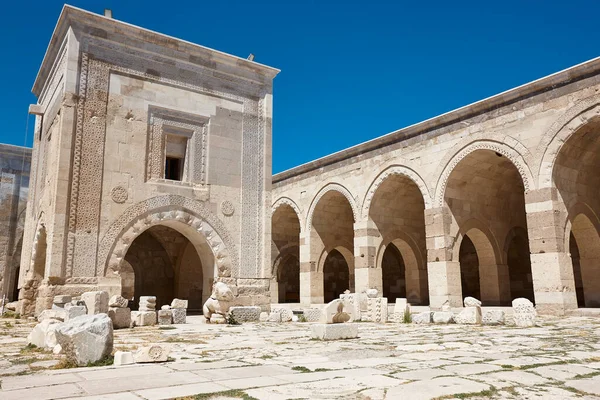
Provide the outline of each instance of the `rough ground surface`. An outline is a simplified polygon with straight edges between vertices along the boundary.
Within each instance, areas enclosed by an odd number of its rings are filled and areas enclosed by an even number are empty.
[[[121,367],[108,366],[67,369],[51,369],[60,357],[37,350],[24,350],[26,335],[34,324],[4,319],[0,319],[0,399],[33,399],[74,398],[138,400],[175,398],[203,394],[198,398],[293,399],[426,399],[434,398],[581,399],[600,398],[600,319],[579,317],[541,319],[536,327],[528,328],[443,325],[385,324],[359,323],[359,339],[330,342],[310,340],[309,323],[268,324],[264,323],[225,326],[205,325],[202,317],[188,317],[188,324],[169,329],[147,327],[115,331],[115,350],[134,350],[136,346],[168,341],[172,346],[172,362]]]

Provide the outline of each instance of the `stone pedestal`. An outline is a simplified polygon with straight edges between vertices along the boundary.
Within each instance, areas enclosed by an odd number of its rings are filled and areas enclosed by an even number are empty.
[[[339,324],[317,324],[311,325],[311,338],[321,340],[328,340],[351,339],[358,337],[358,325],[353,323],[343,323]]]
[[[132,322],[134,322],[136,326],[149,326],[156,325],[157,321],[157,317],[156,312],[152,311],[132,311],[131,316]]]
[[[131,322],[131,311],[129,308],[109,307],[108,315],[112,321],[114,329],[130,328]]]
[[[173,308],[171,310],[173,322],[173,324],[185,324],[186,322],[186,309],[184,308]]]

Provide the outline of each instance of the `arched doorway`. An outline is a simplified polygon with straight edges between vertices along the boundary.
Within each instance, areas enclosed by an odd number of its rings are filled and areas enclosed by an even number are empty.
[[[405,271],[405,264],[401,254],[397,247],[390,243],[385,249],[382,259],[382,271],[383,297],[387,298],[389,304],[394,304],[397,298],[407,298]]]
[[[336,298],[346,290],[353,292],[355,288],[354,279],[354,214],[351,204],[344,194],[336,190],[329,190],[320,197],[314,209],[311,220],[312,228],[310,235],[310,246],[311,262],[315,263],[317,267],[315,272],[311,274],[311,280],[310,285],[312,293],[311,297],[313,303],[328,302]]]
[[[189,312],[201,311],[203,303],[210,294],[210,289],[214,275],[205,276],[205,271],[214,271],[214,260],[211,250],[203,237],[196,233],[194,243],[172,226],[156,225],[147,229],[136,237],[127,250],[120,270],[122,293],[125,297],[134,299],[134,308],[137,308],[140,296],[157,296],[157,308],[171,303],[174,298],[187,299]]]
[[[578,307],[600,307],[600,221],[598,217],[600,213],[600,118],[595,114],[592,118],[586,119],[586,123],[578,129],[574,131],[561,147],[552,170],[552,180],[558,190],[559,200],[567,217],[565,235],[565,251],[570,252],[573,269],[574,285],[577,296]]]
[[[324,300],[326,304],[338,298],[346,290],[350,289],[350,276],[348,263],[340,251],[334,249],[328,253],[323,266],[323,282]]]
[[[372,198],[368,211],[369,219],[373,222],[379,233],[377,240],[386,246],[378,256],[377,266],[381,269],[383,295],[388,298],[388,303],[393,304],[397,298],[406,298],[413,305],[429,305],[428,282],[425,254],[426,248],[425,221],[424,217],[425,205],[423,195],[415,182],[407,176],[399,173],[389,175],[378,186]]]
[[[300,271],[299,258],[292,254],[287,254],[281,261],[278,267],[278,299],[279,303],[300,303]]]
[[[535,303],[529,244],[527,237],[527,232],[523,229],[516,229],[511,232],[507,238],[507,245],[506,256],[510,279],[510,291],[512,299],[519,298],[526,298]]]
[[[461,277],[462,297],[473,297],[481,300],[479,265],[479,261],[476,248],[469,236],[465,235],[460,246],[459,254],[459,258]]]
[[[281,303],[296,303],[300,302],[300,270],[299,263],[300,253],[299,249],[300,239],[300,220],[295,210],[288,204],[285,203],[278,206],[273,213],[271,221],[272,225],[272,255],[273,265],[272,278],[276,280],[273,285],[275,290],[271,294],[272,300]]]
[[[502,256],[497,238],[505,238],[508,232],[516,228],[522,228],[525,232],[524,240],[528,241],[523,178],[511,160],[500,152],[486,149],[478,149],[469,153],[460,160],[450,173],[445,187],[444,202],[451,215],[450,235],[456,237],[462,236],[462,240],[456,240],[452,256],[460,263],[462,290],[462,298],[470,294],[481,300],[484,305],[509,305],[512,300],[510,282],[509,268]],[[515,254],[519,259],[510,261],[525,264],[530,255],[519,252]]]

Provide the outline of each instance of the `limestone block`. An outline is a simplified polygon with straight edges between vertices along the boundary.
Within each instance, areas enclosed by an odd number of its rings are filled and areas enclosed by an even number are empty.
[[[156,325],[157,320],[156,311],[131,311],[131,319],[135,326],[149,326]]]
[[[183,308],[187,309],[188,307],[188,300],[177,299],[173,299],[171,304],[171,308]]]
[[[171,310],[171,306],[169,305],[163,305],[162,307],[161,305],[161,310]]]
[[[48,331],[51,326],[56,325],[60,323],[60,321],[53,319],[45,319],[34,327],[27,337],[27,342],[41,348],[46,348],[46,336]]]
[[[51,309],[49,310],[45,310],[40,313],[38,317],[38,321],[41,322],[44,320],[48,319],[52,319],[57,320],[62,322],[63,321],[67,318],[67,312],[63,309]]]
[[[85,305],[75,306],[70,304],[70,303],[65,305],[65,310],[66,314],[65,321],[67,321],[76,317],[87,314],[87,309]]]
[[[267,322],[277,322],[277,323],[281,322],[281,313],[272,311],[269,315],[268,318]]]
[[[285,308],[275,308],[271,310],[273,311],[271,312],[276,312],[280,314],[281,316],[281,321],[279,322],[290,322],[292,321],[293,313],[291,309]]]
[[[139,305],[138,310],[141,311],[155,311],[156,309],[156,297],[154,296],[141,296],[139,300]]]
[[[115,295],[110,298],[108,305],[110,307],[115,307],[126,308],[128,305],[128,300],[123,297],[119,295]]]
[[[137,349],[133,354],[133,358],[136,363],[163,362],[167,362],[168,356],[170,350],[169,346],[162,344],[154,344],[154,345],[142,347]]]
[[[237,321],[241,323],[246,322],[257,322],[260,320],[261,308],[258,306],[237,306],[235,307],[231,307],[229,311],[230,315]]]
[[[304,309],[303,312],[305,318],[307,322],[317,322],[321,319],[322,313],[320,309],[314,308],[310,308],[308,309]]]
[[[471,297],[465,297],[464,300],[464,306],[467,307],[473,307],[477,306],[481,307],[481,301],[475,298]]]
[[[8,310],[15,312],[19,306],[19,302],[17,301],[13,302],[10,302],[5,305],[5,309]]]
[[[265,312],[261,312],[260,316],[259,317],[259,321],[262,322],[268,322],[269,317],[269,313]]]
[[[173,308],[175,309],[171,309],[172,317],[173,324],[184,324],[186,323],[186,319],[187,313],[185,308]]]
[[[512,301],[512,306],[514,314],[514,320],[516,325],[520,327],[529,327],[535,325],[535,320],[537,313],[535,308],[532,302],[525,298],[517,298]]]
[[[451,309],[450,305],[448,300],[446,300],[442,305],[441,310],[444,311],[450,311]]]
[[[429,311],[425,312],[424,312],[417,314],[412,315],[412,322],[416,324],[427,324],[431,323],[432,319],[432,313]]]
[[[173,320],[172,315],[172,311],[170,310],[159,310],[157,313],[158,320],[158,324],[161,325],[171,325]]]
[[[59,344],[57,344],[53,349],[53,351],[52,349],[53,354],[57,355],[62,353],[62,346]]]
[[[505,314],[503,310],[486,310],[483,314],[482,319],[482,323],[485,325],[494,325],[503,324],[505,319]]]
[[[454,322],[454,315],[452,312],[448,311],[439,311],[433,313],[433,321],[434,323],[447,324]]]
[[[380,297],[376,298],[367,298],[367,309],[366,320],[368,321],[380,323],[387,323],[387,298]]]
[[[455,322],[458,324],[481,324],[482,316],[481,312],[481,308],[477,306],[473,306],[471,307],[465,307],[459,314],[454,317]]]
[[[84,366],[91,362],[96,362],[111,354],[113,347],[113,327],[110,318],[105,314],[91,315],[79,316],[61,324],[56,330],[56,336],[57,340],[68,360],[74,362],[80,366]]]
[[[86,292],[81,295],[81,300],[84,302],[87,309],[88,315],[93,315],[108,312],[108,293],[104,291],[96,291],[94,292]]]
[[[72,301],[72,297],[68,295],[60,295],[58,296],[54,296],[53,303],[53,305],[55,305],[60,308],[64,308],[65,304],[69,303]]]
[[[299,320],[299,319],[298,315],[295,315],[295,313],[292,317],[292,322],[298,322]]]
[[[113,307],[109,307],[108,315],[112,321],[114,329],[130,328],[131,323],[131,311],[129,308]]]
[[[376,298],[378,295],[378,290],[374,288],[370,288],[372,289],[367,289],[366,292],[367,298]]]
[[[132,352],[118,351],[114,354],[114,366],[130,365],[135,363],[134,359],[133,354]]]
[[[60,326],[60,322],[59,324],[51,324],[48,328],[48,329],[46,333],[46,343],[45,347],[51,349],[52,349],[58,345],[58,341],[56,337],[56,329]]]
[[[361,319],[361,314],[360,295],[356,293],[345,293],[340,295],[340,299],[345,301],[345,305],[349,303],[349,308],[352,312],[353,320],[357,321]]]
[[[321,340],[329,340],[352,339],[358,337],[358,325],[351,323],[341,323],[337,324],[311,324],[311,338]]]

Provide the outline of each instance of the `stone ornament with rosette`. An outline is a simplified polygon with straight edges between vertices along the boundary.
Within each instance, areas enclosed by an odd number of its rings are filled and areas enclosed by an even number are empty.
[[[235,210],[235,208],[232,202],[228,200],[226,200],[221,203],[221,212],[226,216],[231,216],[234,214]]]
[[[111,197],[114,202],[117,203],[121,204],[125,202],[128,198],[128,193],[127,189],[122,186],[115,186],[111,191]]]

